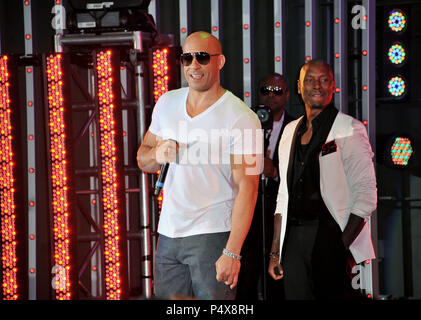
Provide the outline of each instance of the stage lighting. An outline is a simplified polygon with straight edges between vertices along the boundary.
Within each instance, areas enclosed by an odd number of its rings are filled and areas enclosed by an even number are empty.
[[[57,300],[70,300],[72,296],[70,278],[70,270],[71,266],[70,251],[71,242],[70,225],[69,221],[71,212],[69,209],[69,196],[70,188],[68,178],[69,165],[67,153],[68,147],[67,142],[64,99],[63,88],[66,84],[64,83],[62,67],[62,58],[61,54],[51,55],[46,58],[46,66],[48,98],[49,126],[50,148],[52,200],[53,229],[54,241],[54,268],[56,275],[54,279],[53,287],[55,290]]]
[[[14,164],[14,156],[12,146],[13,139],[11,115],[13,108],[10,96],[10,77],[7,56],[0,56],[0,206],[1,228],[1,251],[2,289],[2,296],[4,300],[15,300],[18,298],[17,263],[17,257],[16,248],[17,244],[16,233],[16,218],[15,191]]]
[[[396,132],[392,134],[387,136],[378,136],[377,141],[377,151],[378,155],[377,160],[382,163],[386,166],[390,168],[396,168],[401,169],[409,167],[413,168],[413,164],[416,161],[413,161],[415,154],[415,140],[410,135],[400,132]]]
[[[169,66],[168,57],[169,51],[167,47],[162,49],[155,49],[152,54],[153,56],[152,61],[153,77],[154,85],[153,92],[155,104],[157,102],[161,95],[169,90]]]
[[[411,54],[410,50],[412,50],[410,43],[411,37],[411,26],[410,22],[407,18],[405,12],[409,12],[409,6],[401,6],[398,7],[386,6],[383,9],[383,25],[379,34],[377,45],[382,55],[378,68],[378,73],[377,90],[379,98],[383,98],[387,101],[393,99],[398,103],[403,103],[410,99],[413,91],[411,88],[412,84],[409,80],[411,77]]]
[[[407,22],[406,15],[401,10],[397,9],[390,11],[388,21],[388,25],[391,30],[395,32],[400,32],[405,29]]]
[[[394,165],[397,166],[407,166],[410,159],[413,153],[413,149],[412,144],[410,138],[397,136],[394,140],[391,147],[390,148],[390,153],[391,159]]]
[[[388,90],[391,96],[392,95],[394,97],[399,97],[403,96],[406,92],[406,88],[405,81],[401,76],[395,76],[391,78],[388,83]]]
[[[70,13],[67,22],[67,27],[71,33],[107,32],[124,31],[134,31],[157,32],[154,20],[152,16],[148,14],[147,10],[151,0],[136,0],[106,1],[90,0],[70,0],[68,9]]]
[[[395,65],[399,65],[403,63],[405,61],[406,53],[406,52],[403,46],[399,44],[395,43],[397,44],[393,44],[389,49],[388,56],[390,62]]]
[[[117,178],[118,175],[117,164],[116,130],[115,109],[116,98],[113,88],[113,83],[115,79],[113,78],[115,66],[112,63],[112,50],[100,51],[96,56],[97,82],[98,91],[97,95],[99,107],[100,138],[102,188],[102,194],[104,221],[103,227],[104,231],[105,280],[106,290],[106,300],[117,300],[121,299],[122,292],[121,285],[121,270],[120,235],[119,216],[121,215],[118,192],[119,188]]]

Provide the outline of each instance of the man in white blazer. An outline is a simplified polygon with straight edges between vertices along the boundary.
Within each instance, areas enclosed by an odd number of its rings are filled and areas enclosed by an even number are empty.
[[[332,98],[335,86],[332,71],[329,65],[321,60],[312,60],[301,68],[298,84],[298,91],[305,105],[305,114],[298,119],[289,123],[284,130],[279,146],[279,169],[280,183],[274,220],[274,233],[268,271],[274,280],[284,279],[285,299],[335,299],[359,297],[359,292],[351,287],[351,270],[354,265],[375,257],[367,221],[377,205],[377,193],[375,173],[372,160],[373,154],[364,125],[359,121],[338,111],[332,104]]]

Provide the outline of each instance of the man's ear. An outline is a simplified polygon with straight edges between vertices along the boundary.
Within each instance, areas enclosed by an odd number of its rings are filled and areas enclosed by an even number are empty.
[[[300,96],[301,94],[301,87],[300,80],[297,80],[297,91]]]
[[[217,57],[218,59],[218,70],[221,70],[225,64],[226,59],[224,55],[222,54]]]

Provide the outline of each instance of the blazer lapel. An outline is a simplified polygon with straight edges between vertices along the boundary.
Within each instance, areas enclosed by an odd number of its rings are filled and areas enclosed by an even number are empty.
[[[292,172],[293,172],[292,168],[293,169],[295,154],[295,144],[297,132],[304,118],[304,116],[298,123],[294,131],[294,132],[290,148],[290,154],[288,163],[287,176],[287,180],[288,190],[292,190],[292,185],[293,181],[292,180],[293,176]]]
[[[279,155],[277,151],[278,151],[279,145],[282,135],[283,132],[286,125],[293,120],[295,120],[290,116],[288,115],[286,111],[285,111],[283,124],[282,125],[277,141],[275,148],[275,151],[273,159],[273,165],[276,167],[278,167],[279,163]]]

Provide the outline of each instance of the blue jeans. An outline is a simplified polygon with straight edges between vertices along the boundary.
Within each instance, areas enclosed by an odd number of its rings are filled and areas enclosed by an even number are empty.
[[[221,255],[229,236],[229,232],[216,233],[197,235],[179,238],[170,238],[160,234],[158,242],[157,251],[155,259],[155,268],[154,277],[156,297],[160,299],[168,299],[175,295],[178,295],[197,298],[201,300],[233,300],[235,297],[235,287],[233,291],[223,282],[216,281],[216,271],[215,264]]]

